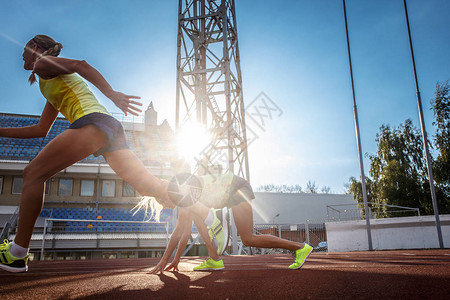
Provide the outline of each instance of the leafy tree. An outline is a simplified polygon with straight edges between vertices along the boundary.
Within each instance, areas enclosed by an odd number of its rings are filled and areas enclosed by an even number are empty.
[[[377,136],[378,150],[376,155],[369,156],[371,160],[370,171],[370,176],[375,184],[374,189],[377,194],[377,198],[375,202],[379,201],[382,203],[412,207],[419,207],[424,214],[433,213],[429,209],[430,197],[424,189],[426,183],[428,185],[426,164],[424,158],[422,137],[420,131],[414,127],[411,120],[407,120],[397,128],[390,129],[389,126],[381,126],[381,133]]]
[[[364,202],[362,188],[362,184],[361,180],[357,180],[355,177],[351,177],[347,186],[348,192],[349,194],[353,194],[355,200],[358,204],[361,214],[361,216],[365,216],[364,207]],[[366,181],[367,199],[368,202],[377,203],[381,203],[375,200],[376,196],[374,192],[374,185],[371,179],[366,177]],[[385,206],[374,205],[368,204],[372,212],[378,215],[382,215],[386,214],[386,210]]]
[[[324,186],[321,188],[321,192],[325,194],[329,194],[331,192],[331,188],[328,186]]]
[[[283,190],[287,192],[288,193],[303,193],[302,187],[298,184],[294,184],[296,185],[283,185]]]
[[[426,178],[426,166],[422,151],[423,145],[420,131],[412,125],[412,121],[408,119],[396,129],[386,125],[381,126],[380,131],[377,135],[376,140],[378,147],[377,153],[373,155],[369,155],[370,162],[370,169],[366,184],[368,192],[368,201],[373,202],[380,205],[375,205],[371,208],[374,213],[385,214],[387,209],[381,205],[386,204],[413,207],[419,207],[423,213],[427,214],[431,213],[429,203],[431,203],[430,196],[426,192],[425,186],[429,183]],[[361,182],[351,177],[350,189],[351,187],[355,199],[362,204],[362,193]],[[389,215],[396,216],[394,213]]]
[[[273,192],[275,187],[275,185],[273,184],[264,184],[266,185],[262,185],[257,188],[257,191],[264,192]]]
[[[288,185],[284,184],[282,185],[268,184],[267,184],[256,187],[256,191],[261,192],[287,193],[305,193],[302,188],[299,184],[292,185]],[[307,182],[306,193],[316,193],[318,192],[318,188],[315,182],[310,180]],[[323,186],[320,192],[328,194],[331,192],[331,188],[327,186]]]
[[[433,164],[433,173],[436,184],[436,191],[438,202],[439,211],[450,212],[450,98],[448,81],[441,84],[438,82],[436,86],[435,98],[431,102],[435,118],[434,124],[437,128],[436,134],[434,137],[435,147],[440,151]]]
[[[303,193],[302,188],[299,184],[293,185],[283,185],[265,184],[267,185],[262,185],[257,188],[256,190],[262,192],[268,192],[287,193]]]
[[[317,188],[315,181],[312,182],[310,179],[307,183],[306,189],[306,193],[317,193],[318,186]]]
[[[408,119],[398,127],[392,128],[387,125],[383,125],[376,137],[378,148],[376,154],[369,155],[370,162],[370,170],[366,182],[368,197],[368,201],[378,204],[387,204],[420,208],[422,214],[433,214],[433,209],[425,157],[423,151],[423,144],[421,132],[413,126],[412,121]],[[450,213],[450,104],[449,87],[448,81],[442,84],[437,83],[435,97],[431,103],[436,120],[432,123],[438,128],[434,139],[434,146],[439,152],[432,164],[439,210],[441,214]],[[355,199],[361,207],[363,202],[361,181],[351,177],[348,184],[348,192],[353,194]],[[385,208],[375,206],[371,208],[373,212],[386,213]],[[393,216],[401,216],[401,214],[389,214]]]

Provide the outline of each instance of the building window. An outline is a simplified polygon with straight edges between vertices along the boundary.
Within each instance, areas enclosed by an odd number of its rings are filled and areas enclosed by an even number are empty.
[[[3,176],[0,176],[0,194],[2,194],[3,179]]]
[[[115,180],[103,180],[102,187],[102,196],[105,197],[114,197],[115,195]]]
[[[132,186],[126,182],[124,180],[123,185],[123,197],[134,197],[136,196],[136,192]]]
[[[59,193],[57,193],[61,196],[70,196],[72,195],[73,183],[73,179],[70,179],[60,178],[59,183]]]
[[[51,180],[52,179],[50,179],[46,181],[45,186],[45,195],[49,195],[50,194]]]
[[[94,180],[81,180],[81,190],[80,195],[83,196],[93,196],[94,194]]]
[[[13,179],[12,194],[20,194],[22,193],[23,183],[23,177],[14,176]]]

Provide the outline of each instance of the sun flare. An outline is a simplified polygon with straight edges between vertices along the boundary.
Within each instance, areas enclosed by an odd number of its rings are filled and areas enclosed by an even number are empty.
[[[176,144],[178,153],[181,157],[190,162],[194,162],[195,159],[199,159],[202,153],[207,147],[211,141],[211,136],[205,126],[199,123],[187,123],[180,128],[177,132],[176,137]]]

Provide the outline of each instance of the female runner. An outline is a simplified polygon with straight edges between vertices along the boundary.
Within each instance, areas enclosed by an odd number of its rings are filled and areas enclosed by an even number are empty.
[[[60,112],[71,122],[70,127],[52,140],[40,152],[25,168],[23,174],[23,188],[20,201],[18,230],[13,242],[5,241],[0,247],[0,268],[12,272],[27,272],[28,251],[33,228],[43,206],[45,181],[58,172],[91,155],[103,155],[112,169],[142,195],[155,196],[162,199],[166,198],[167,183],[149,173],[142,163],[127,146],[123,128],[97,100],[82,78],[90,82],[126,114],[137,115],[142,104],[132,99],[141,99],[138,97],[124,94],[113,89],[101,74],[85,61],[58,57],[63,46],[47,35],[37,35],[26,44],[23,54],[24,69],[32,72],[29,80],[32,85],[38,76],[40,90],[47,101],[38,123],[32,126],[16,128],[0,128],[0,137],[27,138],[45,137]]]
[[[159,263],[150,272],[155,273],[165,270],[177,270],[181,255],[191,235],[192,222],[193,220],[208,250],[209,258],[193,270],[219,270],[224,268],[223,260],[218,257],[226,248],[228,240],[228,232],[227,217],[222,208],[226,207],[231,208],[235,224],[243,244],[250,247],[267,248],[281,248],[295,251],[295,262],[288,267],[292,269],[300,269],[313,249],[310,245],[287,240],[271,235],[254,235],[253,230],[253,217],[251,200],[255,198],[254,194],[249,182],[231,173],[227,173],[223,175],[212,175],[200,176],[203,190],[197,203],[188,207],[178,207],[179,211],[176,228],[173,232],[166,250]],[[158,209],[165,207],[174,207],[174,203],[169,202],[170,197],[163,201],[156,199],[161,205]],[[165,268],[173,252],[178,245],[177,251],[174,259],[167,268]],[[213,243],[215,238],[217,246]]]

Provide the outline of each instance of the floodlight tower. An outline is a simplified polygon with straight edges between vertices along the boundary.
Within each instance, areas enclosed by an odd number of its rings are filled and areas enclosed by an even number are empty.
[[[200,168],[207,170],[212,165],[221,165],[235,174],[249,180],[249,173],[245,119],[245,114],[242,90],[242,84],[236,24],[235,0],[179,0],[178,34],[177,49],[177,82],[176,105],[176,131],[189,122],[197,122],[203,124],[213,136],[211,144],[200,153],[196,159]]]

